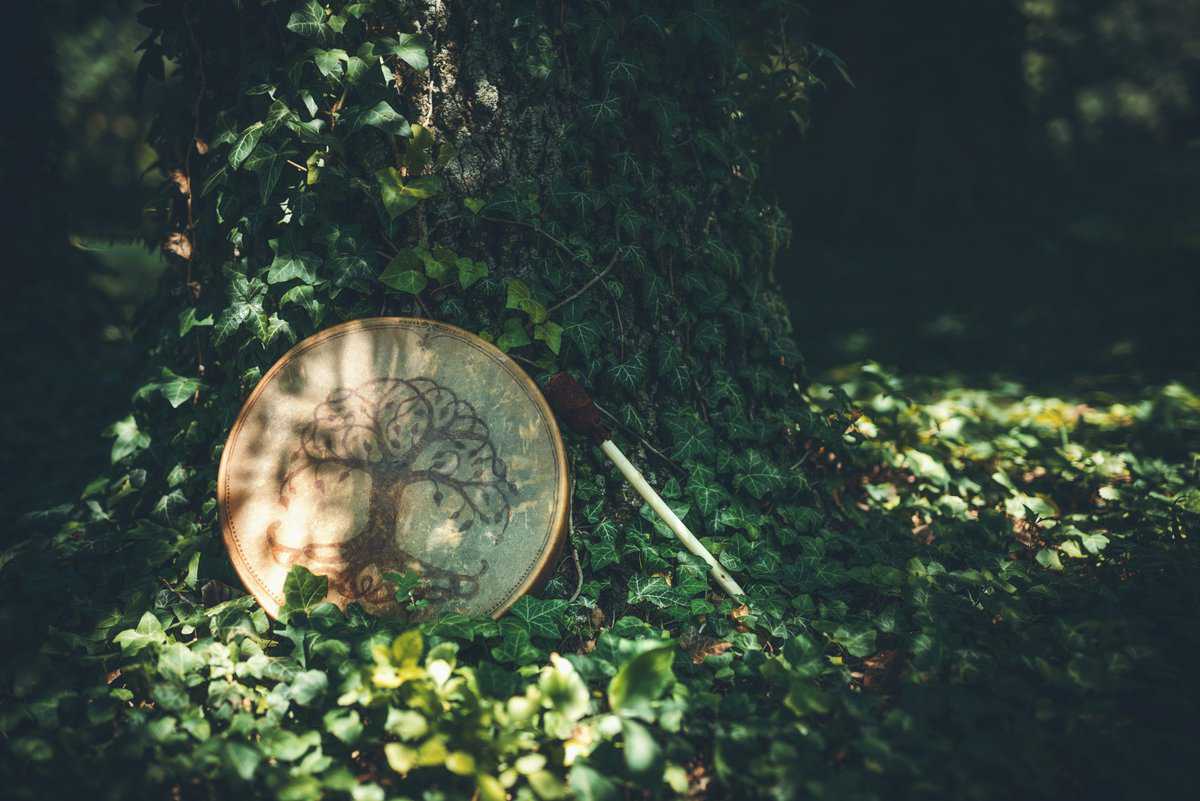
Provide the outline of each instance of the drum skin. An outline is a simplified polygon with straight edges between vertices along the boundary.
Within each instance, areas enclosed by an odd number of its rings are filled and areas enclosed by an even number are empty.
[[[563,540],[567,521],[569,485],[565,452],[555,419],[536,385],[508,356],[475,335],[446,324],[413,318],[373,318],[349,322],[322,331],[296,345],[266,373],[245,403],[224,446],[218,477],[220,518],[226,547],[241,580],[271,616],[280,615],[285,577],[294,564],[329,578],[328,600],[342,606],[355,601],[376,615],[399,612],[391,574],[419,576],[414,596],[425,601],[421,616],[450,612],[497,617],[549,575]]]

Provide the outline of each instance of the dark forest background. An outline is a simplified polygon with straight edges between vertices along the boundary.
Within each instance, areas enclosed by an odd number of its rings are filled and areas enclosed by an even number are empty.
[[[811,373],[818,374],[868,358],[917,374],[1012,380],[1050,392],[1083,386],[1133,398],[1148,381],[1194,376],[1198,341],[1196,261],[1200,246],[1200,0],[930,0],[907,4],[849,1],[813,4],[798,26],[797,56],[815,60],[824,85],[809,87],[800,121],[782,114],[785,136],[762,146],[762,178],[793,221],[793,244],[776,266]],[[7,384],[0,423],[5,479],[0,486],[0,508],[13,515],[70,499],[107,461],[108,443],[97,433],[124,413],[141,368],[131,344],[135,309],[148,296],[165,264],[139,241],[152,187],[162,180],[145,145],[147,117],[139,100],[137,2],[133,0],[45,1],[9,40],[5,123],[0,138],[9,250],[1,365]]]

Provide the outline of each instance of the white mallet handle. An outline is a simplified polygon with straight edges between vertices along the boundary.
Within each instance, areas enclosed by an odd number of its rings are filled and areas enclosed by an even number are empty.
[[[712,577],[726,592],[735,597],[746,594],[729,573],[725,570],[708,550],[691,532],[611,440],[604,440],[600,445],[601,451],[614,463],[625,478],[650,506],[653,510],[670,528],[676,536],[691,553],[703,559],[709,566]]]

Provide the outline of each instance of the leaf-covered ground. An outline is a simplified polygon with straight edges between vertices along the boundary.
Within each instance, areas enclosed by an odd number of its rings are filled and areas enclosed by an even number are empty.
[[[287,623],[273,623],[245,596],[217,602],[197,579],[198,557],[181,576],[164,576],[156,606],[133,622],[116,608],[87,633],[53,628],[37,652],[6,663],[3,769],[7,796],[44,798],[101,776],[105,795],[131,797],[151,786],[172,797],[384,798],[612,798],[684,795],[691,798],[1013,798],[1143,797],[1178,790],[1194,759],[1197,695],[1190,680],[1199,651],[1195,530],[1200,504],[1197,474],[1200,398],[1176,383],[1126,402],[1024,396],[1016,385],[977,389],[930,385],[910,389],[872,364],[806,390],[812,412],[853,408],[842,449],[810,449],[796,469],[820,484],[831,508],[799,514],[782,548],[757,535],[752,512],[719,555],[751,590],[747,604],[735,604],[710,588],[702,572],[646,513],[631,505],[624,521],[589,520],[589,508],[615,480],[598,460],[579,466],[574,499],[582,590],[570,601],[576,578],[571,556],[539,599],[526,598],[501,621],[449,617],[417,628],[323,605],[324,580],[298,569],[289,579]],[[54,525],[55,563],[11,551],[4,554],[6,591],[49,581],[38,566],[71,583],[88,560],[68,558],[72,543],[125,489],[91,486],[84,503]],[[702,476],[667,482],[669,501],[690,519],[726,505],[709,504]],[[20,628],[22,608],[9,598],[3,612],[6,628]],[[105,558],[131,558],[146,546],[135,538]]]

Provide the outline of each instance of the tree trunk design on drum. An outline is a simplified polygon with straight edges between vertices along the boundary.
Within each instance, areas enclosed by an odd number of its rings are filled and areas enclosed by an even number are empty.
[[[422,577],[417,596],[436,602],[474,597],[479,591],[479,579],[489,566],[484,559],[474,572],[457,572],[434,564],[401,546],[403,532],[397,530],[415,487],[423,487],[456,535],[482,536],[495,545],[501,542],[509,524],[517,488],[507,477],[507,466],[496,451],[488,427],[471,404],[459,398],[454,391],[427,378],[372,380],[353,388],[336,388],[314,409],[311,421],[301,430],[301,444],[290,456],[288,471],[280,483],[279,503],[286,509],[297,491],[296,479],[305,474],[320,495],[358,471],[364,471],[370,482],[366,524],[355,535],[337,542],[314,541],[298,548],[281,543],[277,537],[278,521],[269,528],[268,541],[272,557],[283,565],[299,564],[330,578],[330,587],[348,601],[359,601],[379,610],[394,604],[392,584],[383,577],[388,573],[411,571]],[[440,518],[421,518],[431,526]]]

